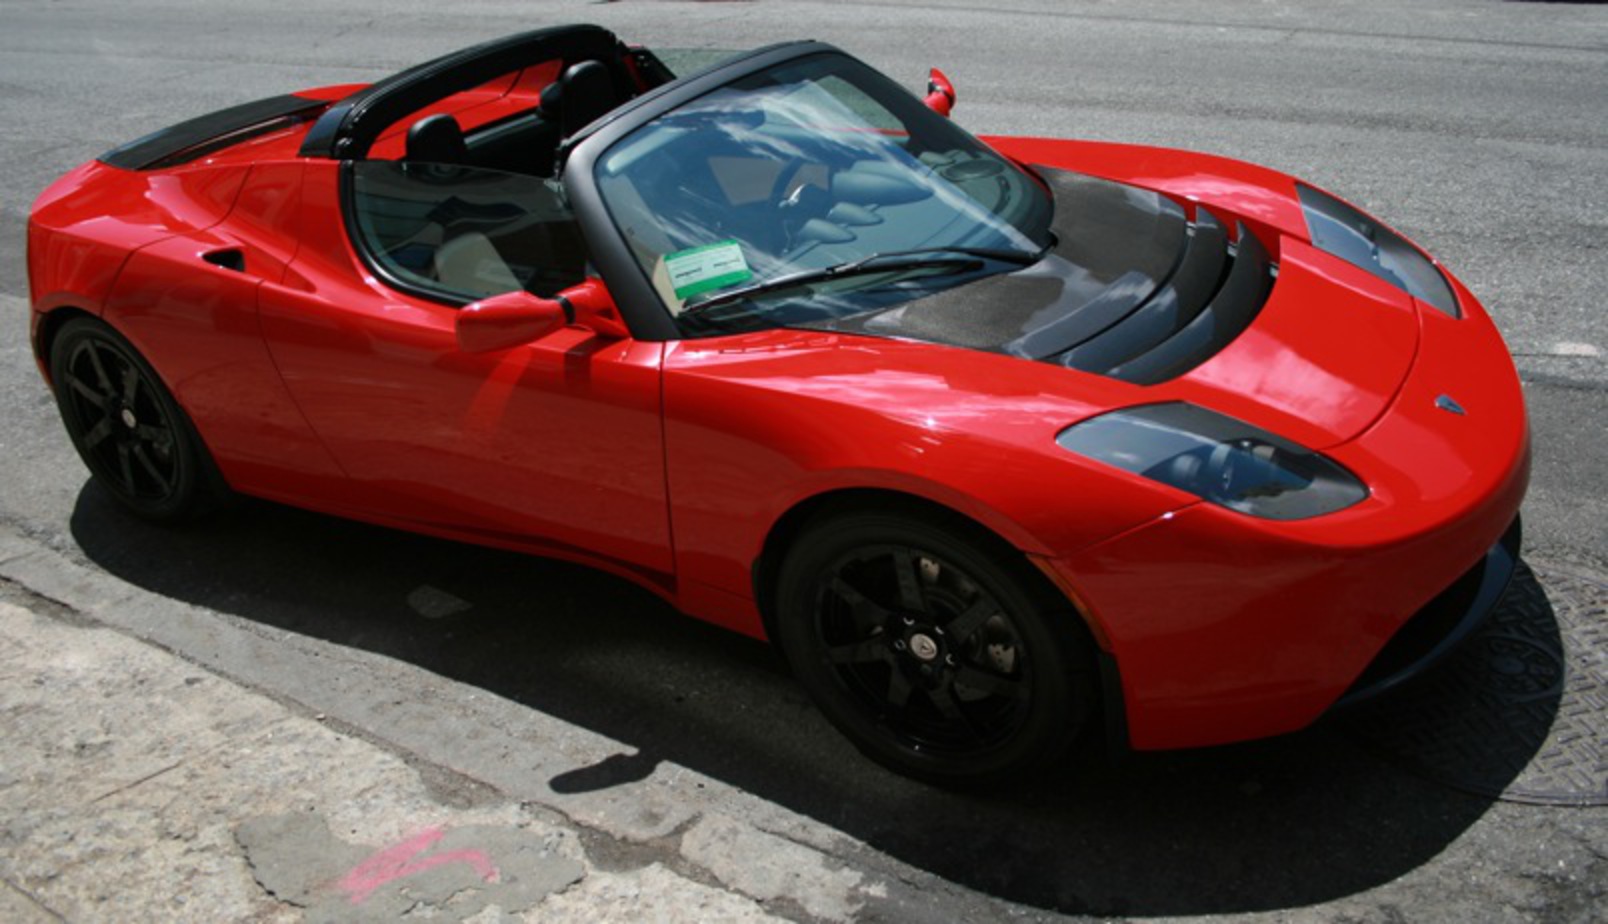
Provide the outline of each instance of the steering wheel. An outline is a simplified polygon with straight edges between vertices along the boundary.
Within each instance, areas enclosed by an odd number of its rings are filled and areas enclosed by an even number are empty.
[[[814,182],[800,181],[800,176],[807,167],[820,166],[827,172],[826,180],[830,184],[830,169],[803,158],[797,158],[787,163],[778,174],[769,196],[782,237],[777,253],[791,251],[795,244],[795,236],[808,220],[825,217],[833,203],[831,193]]]

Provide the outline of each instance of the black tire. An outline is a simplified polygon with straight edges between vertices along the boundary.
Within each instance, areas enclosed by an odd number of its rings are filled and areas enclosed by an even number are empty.
[[[67,321],[52,342],[50,353],[51,376],[58,408],[70,438],[95,480],[122,506],[142,518],[158,522],[183,521],[213,511],[229,497],[228,490],[189,420],[153,369],[122,335],[96,318],[80,317]]]
[[[1075,611],[1015,551],[950,522],[891,513],[866,512],[832,517],[808,526],[791,547],[778,575],[775,638],[795,673],[824,714],[870,758],[899,773],[941,785],[966,786],[1017,778],[1041,769],[1066,751],[1091,713],[1095,688],[1092,645]]]

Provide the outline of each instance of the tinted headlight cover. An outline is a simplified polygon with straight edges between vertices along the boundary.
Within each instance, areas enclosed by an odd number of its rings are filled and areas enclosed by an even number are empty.
[[[1305,519],[1344,509],[1367,497],[1368,491],[1354,475],[1326,457],[1239,420],[1188,403],[1165,403],[1128,408],[1094,417],[1069,427],[1056,437],[1062,448],[1196,495],[1208,501],[1251,516],[1279,520]]]
[[[1297,188],[1313,245],[1370,273],[1454,318],[1461,317],[1456,298],[1445,278],[1434,264],[1396,232],[1364,215],[1345,203],[1319,190],[1298,184]]]

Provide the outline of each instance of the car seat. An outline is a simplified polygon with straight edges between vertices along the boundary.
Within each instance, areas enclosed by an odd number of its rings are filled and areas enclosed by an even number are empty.
[[[410,162],[461,165],[467,163],[469,153],[461,127],[453,115],[441,113],[418,120],[409,129],[406,136],[404,160]]]

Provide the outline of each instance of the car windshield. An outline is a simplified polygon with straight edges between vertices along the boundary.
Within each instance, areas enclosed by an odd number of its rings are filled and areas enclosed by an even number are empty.
[[[1032,262],[1048,247],[1053,201],[1037,181],[881,75],[844,55],[818,54],[750,74],[659,116],[618,141],[598,160],[596,178],[602,198],[639,264],[685,334],[696,335],[821,321],[880,308]]]

